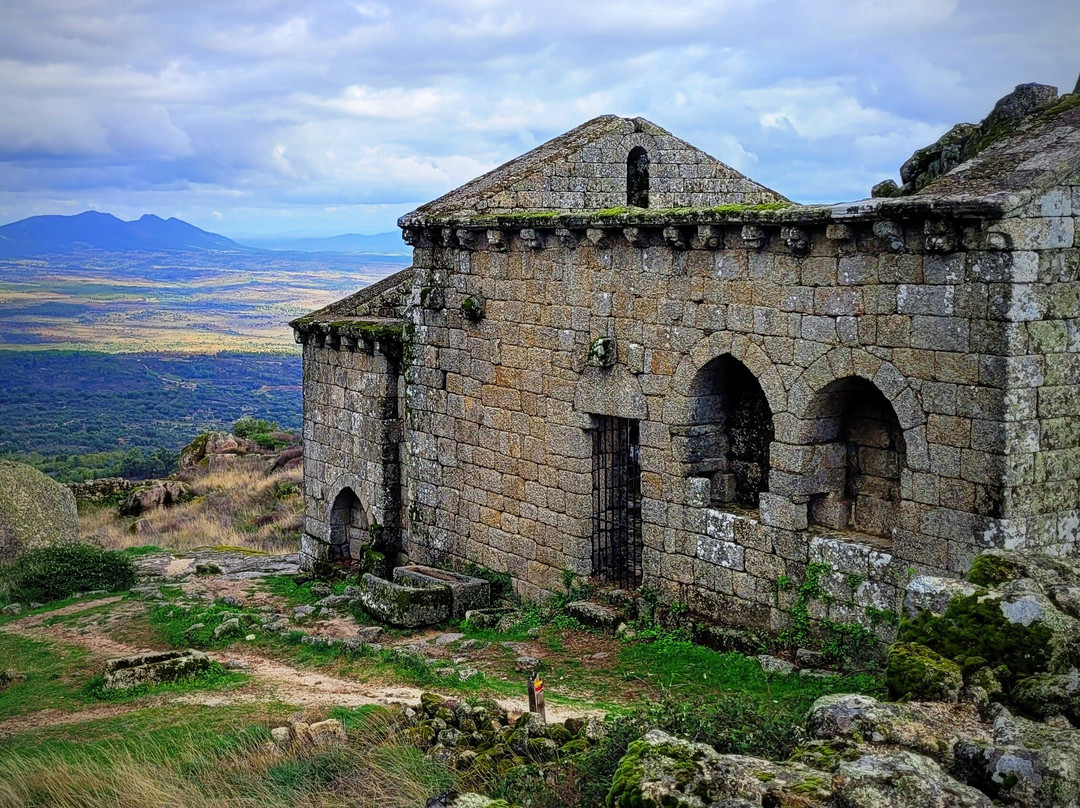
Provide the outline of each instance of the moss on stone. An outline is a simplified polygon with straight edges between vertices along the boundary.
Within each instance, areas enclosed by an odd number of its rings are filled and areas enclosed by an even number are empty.
[[[955,701],[963,683],[961,669],[958,664],[942,656],[931,649],[917,643],[897,642],[890,646],[885,675],[885,682],[892,698],[899,700],[932,700]]]
[[[967,578],[969,582],[978,586],[993,587],[1012,579],[1016,576],[1016,566],[1012,560],[1005,556],[991,553],[986,553],[975,558],[968,573]]]
[[[1004,681],[1010,682],[1046,669],[1050,654],[1051,629],[1039,620],[1027,626],[1009,622],[1002,612],[999,600],[979,592],[969,596],[957,596],[952,599],[943,615],[937,616],[928,611],[921,612],[915,619],[901,622],[897,641],[922,644],[946,658],[962,664],[969,657],[982,657],[991,667],[1000,668]]]

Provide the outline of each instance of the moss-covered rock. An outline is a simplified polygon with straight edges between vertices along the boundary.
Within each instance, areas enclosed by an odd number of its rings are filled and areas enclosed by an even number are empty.
[[[31,466],[0,459],[0,565],[10,563],[21,553],[53,543],[77,541],[78,537],[78,521],[76,501],[69,488],[56,482]]]
[[[928,700],[956,702],[963,683],[960,665],[926,647],[915,643],[896,642],[889,648],[885,677],[885,682],[891,697],[898,700]]]
[[[1050,643],[1054,633],[1044,620],[1033,620],[1027,624],[1008,620],[1001,598],[984,594],[953,597],[943,615],[937,616],[925,610],[913,620],[902,620],[897,639],[901,642],[921,644],[948,659],[961,661],[969,657],[980,657],[993,667],[1002,667],[1008,679],[1013,680],[1047,670],[1051,657]]]
[[[1017,565],[1008,554],[1004,553],[987,552],[980,555],[974,559],[968,572],[967,579],[970,583],[987,588],[997,586],[1015,578],[1017,573]]]
[[[831,776],[796,762],[778,763],[742,755],[722,755],[709,746],[679,739],[655,729],[631,745],[619,764],[606,800],[606,808],[697,808],[717,804],[826,806],[831,792]]]
[[[1046,674],[1029,677],[1017,682],[1011,693],[1012,702],[1023,711],[1040,718],[1063,715],[1075,724],[1080,724],[1080,671],[1074,669],[1065,674]]]

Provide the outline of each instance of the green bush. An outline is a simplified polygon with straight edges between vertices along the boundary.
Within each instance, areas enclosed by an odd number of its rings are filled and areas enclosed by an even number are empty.
[[[258,436],[263,436],[281,430],[278,424],[269,420],[249,417],[244,417],[237,420],[232,427],[232,434],[240,438],[256,440]]]
[[[66,598],[78,592],[97,590],[117,591],[129,589],[137,582],[135,568],[128,554],[103,549],[94,545],[75,542],[64,542],[30,551],[19,557],[14,564],[0,572],[0,593],[5,594],[9,600],[19,602],[47,602]]]

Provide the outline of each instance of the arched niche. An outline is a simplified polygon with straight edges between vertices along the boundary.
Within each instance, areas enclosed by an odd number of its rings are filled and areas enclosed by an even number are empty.
[[[899,514],[901,473],[907,464],[907,452],[903,430],[892,404],[872,382],[857,376],[850,376],[834,381],[816,393],[809,412],[813,424],[814,470],[820,490],[810,498],[809,521],[813,524],[839,530],[849,529],[890,540]]]
[[[768,490],[770,446],[774,438],[773,414],[761,385],[749,368],[729,353],[711,360],[699,369],[689,389],[691,424],[686,433],[685,461],[689,475],[709,477],[712,481],[712,500],[718,503],[729,503],[748,508],[758,508],[758,495]]]
[[[362,559],[365,548],[370,546],[372,540],[368,516],[362,504],[352,488],[344,487],[336,496],[330,512],[330,525],[328,559],[335,562],[345,562]]]

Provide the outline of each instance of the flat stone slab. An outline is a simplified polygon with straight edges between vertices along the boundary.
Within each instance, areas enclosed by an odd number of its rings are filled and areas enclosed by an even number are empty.
[[[621,611],[612,607],[590,601],[577,601],[565,605],[566,612],[584,625],[602,630],[609,633],[614,633],[622,618]]]
[[[428,566],[410,565],[396,568],[393,573],[395,583],[407,586],[420,587],[448,587],[452,594],[452,617],[458,620],[463,619],[467,611],[489,607],[491,600],[490,583],[485,580]]]
[[[238,578],[253,578],[268,575],[295,574],[299,572],[300,554],[274,555],[251,554],[235,551],[198,550],[189,555],[175,555],[166,552],[137,556],[132,559],[141,580],[184,580],[196,574],[196,567],[211,565],[221,570],[220,575]]]
[[[209,669],[212,661],[201,651],[191,649],[184,651],[152,652],[126,657],[107,660],[104,676],[104,687],[108,690],[116,690],[127,689],[145,684],[157,684],[179,681],[191,678]]]

